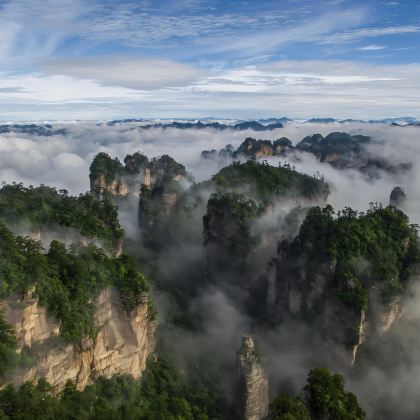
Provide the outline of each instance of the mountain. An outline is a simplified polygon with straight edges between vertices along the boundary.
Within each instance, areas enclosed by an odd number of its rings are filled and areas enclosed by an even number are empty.
[[[305,319],[337,348],[342,347],[347,353],[346,363],[355,364],[358,348],[371,336],[387,334],[391,327],[401,317],[401,303],[408,286],[410,277],[417,270],[418,248],[416,228],[409,224],[408,217],[401,211],[393,207],[372,206],[366,213],[358,213],[349,208],[335,214],[331,206],[323,208],[313,207],[307,214],[295,239],[282,241],[279,245],[277,258],[269,264],[267,278],[267,318],[269,322],[280,322],[289,316]],[[389,257],[386,262],[381,258],[385,252]],[[366,262],[365,266],[360,265],[362,260]]]
[[[361,135],[352,135],[342,132],[332,132],[325,137],[320,134],[305,137],[295,146],[285,136],[274,141],[268,140],[257,140],[248,136],[236,150],[230,145],[220,150],[203,151],[200,156],[204,159],[221,159],[219,160],[246,158],[257,159],[274,156],[300,160],[299,153],[304,152],[314,154],[319,161],[328,163],[337,169],[355,169],[370,177],[377,177],[381,171],[392,173],[405,172],[410,170],[412,166],[410,162],[393,162],[378,157],[372,154],[367,146],[373,141],[370,137]]]
[[[68,130],[63,128],[58,129],[54,129],[50,124],[43,125],[29,124],[9,124],[7,125],[0,125],[0,134],[11,133],[26,134],[30,135],[43,136],[51,136],[60,135],[65,136],[68,132]]]
[[[284,124],[295,121],[293,119],[286,117],[281,117],[279,118],[274,118],[260,119],[256,121],[259,122],[259,123],[265,125],[277,123],[279,123]]]
[[[107,122],[106,125],[111,127],[114,126],[121,125],[138,122],[142,122],[147,121],[143,119],[129,118],[128,119],[112,120]]]
[[[306,123],[320,123],[327,124],[336,122],[337,120],[333,118],[312,118],[308,120],[307,119]]]
[[[393,123],[396,123],[400,125],[409,124],[416,124],[419,122],[416,118],[412,117],[396,117],[392,118],[388,118],[377,120],[368,120],[368,123],[375,124],[385,124],[389,125]]]
[[[83,389],[98,376],[110,377],[115,374],[127,373],[139,378],[146,367],[146,360],[155,347],[156,324],[148,280],[140,273],[135,259],[118,251],[119,256],[108,256],[100,246],[100,238],[115,237],[120,239],[122,234],[113,204],[104,202],[97,202],[91,196],[70,197],[47,187],[25,189],[18,185],[3,188],[0,194],[2,201],[7,197],[7,207],[2,202],[0,228],[0,252],[2,263],[0,289],[0,319],[9,325],[9,330],[13,337],[10,341],[4,370],[8,370],[1,380],[17,385],[27,381],[36,382],[44,377],[56,393],[64,388],[68,380],[72,380],[78,389]],[[71,229],[73,241],[68,245],[57,240],[41,236],[43,243],[27,236],[15,236],[4,222],[14,225],[24,223],[31,228],[54,232],[57,226]],[[93,236],[99,243],[84,240],[84,235]]]
[[[419,247],[417,229],[399,207],[404,208],[406,197],[402,187],[393,188],[387,208],[373,203],[364,213],[347,208],[336,212],[328,203],[330,187],[323,178],[300,173],[289,164],[273,165],[258,159],[271,156],[301,158],[305,152],[339,169],[373,167],[390,170],[389,163],[373,163],[366,146],[373,141],[369,137],[336,132],[325,136],[318,134],[307,136],[295,146],[285,136],[273,141],[248,138],[235,150],[230,146],[203,154],[203,158],[246,158],[222,167],[206,180],[195,183],[185,166],[168,155],[151,158],[139,152],[129,153],[122,161],[101,151],[93,158],[89,172],[90,191],[77,197],[50,187],[25,187],[21,184],[3,185],[0,192],[0,416],[51,418],[91,418],[134,419],[141,418],[234,419],[297,418],[305,420],[348,418],[363,420],[366,416],[355,395],[345,389],[345,378],[323,366],[351,375],[351,388],[361,394],[360,379],[367,378],[360,362],[365,348],[375,360],[387,357],[371,344],[402,327],[404,300],[418,281]],[[246,122],[240,127],[258,127],[256,122]]]
[[[217,122],[209,122],[204,123],[200,121],[194,122],[179,122],[175,121],[170,123],[157,123],[141,125],[138,125],[134,128],[147,130],[149,129],[160,128],[164,129],[173,128],[182,130],[187,129],[205,129],[228,130],[236,130],[240,131],[244,130],[265,131],[271,131],[283,127],[283,124],[279,120],[267,125],[264,125],[256,121],[248,121],[240,122],[230,125]],[[107,123],[108,126],[123,125],[124,123],[139,122],[143,120],[130,119],[132,120],[119,120],[111,121]]]

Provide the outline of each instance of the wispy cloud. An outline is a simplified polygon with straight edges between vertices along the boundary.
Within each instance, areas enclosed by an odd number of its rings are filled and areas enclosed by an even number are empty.
[[[187,65],[167,60],[147,59],[138,59],[121,56],[108,56],[99,58],[84,58],[69,60],[60,60],[50,61],[44,64],[43,68],[47,71],[53,74],[65,75],[82,79],[94,80],[99,83],[110,86],[119,86],[132,89],[147,90],[153,90],[165,87],[175,87],[190,84],[200,77],[204,77],[208,72],[202,69]]]
[[[216,52],[231,52],[236,51],[241,54],[252,54],[270,51],[285,44],[289,44],[319,42],[320,40],[327,39],[332,36],[339,30],[343,28],[349,28],[357,26],[362,22],[366,16],[366,10],[362,8],[344,11],[327,13],[322,15],[289,27],[273,30],[260,32],[250,35],[243,35],[237,38],[228,39],[213,48]]]
[[[386,36],[407,34],[420,33],[420,26],[408,25],[403,26],[397,26],[369,28],[358,29],[342,32],[333,33],[330,37],[320,40],[324,43],[339,43],[360,40],[362,39]]]
[[[398,1],[389,1],[385,2],[386,7],[387,6],[394,7],[400,6],[400,2]]]
[[[362,47],[358,48],[358,50],[365,51],[371,51],[382,50],[386,48],[385,46],[372,44]]]

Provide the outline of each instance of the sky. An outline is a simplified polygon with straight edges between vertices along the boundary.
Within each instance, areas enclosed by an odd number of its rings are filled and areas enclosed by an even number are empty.
[[[258,1],[208,0],[105,1],[79,0],[0,0],[0,119],[6,121],[136,118],[202,118],[207,117],[248,119],[287,116],[298,118],[325,117],[369,119],[402,116],[420,117],[420,0],[262,0]]]

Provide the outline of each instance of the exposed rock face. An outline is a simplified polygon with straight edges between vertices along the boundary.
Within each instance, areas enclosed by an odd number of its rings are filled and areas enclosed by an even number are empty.
[[[238,386],[237,390],[239,401],[239,412],[242,419],[247,420],[259,420],[264,418],[268,414],[269,398],[269,392],[268,379],[263,367],[256,353],[254,339],[249,335],[244,335],[242,341],[242,346],[237,356],[237,364]]]
[[[17,372],[13,377],[13,382],[17,385],[27,381],[34,381],[43,376],[58,391],[63,388],[68,379],[74,381],[78,389],[83,389],[86,385],[90,384],[99,376],[111,377],[116,374],[130,374],[136,378],[140,377],[146,366],[146,360],[155,348],[155,335],[157,324],[150,317],[147,300],[128,315],[120,304],[118,293],[113,289],[109,288],[102,291],[97,300],[97,309],[95,317],[98,333],[94,339],[88,338],[82,339],[80,343],[71,344],[59,342],[54,345],[51,340],[59,335],[60,326],[56,321],[48,316],[44,308],[39,307],[36,300],[28,297],[21,301],[10,299],[4,303],[6,319],[15,329],[20,352],[24,346],[33,349],[36,353],[36,361],[34,366],[25,370]]]
[[[267,319],[276,324],[287,318],[303,319],[323,335],[332,348],[339,350],[341,361],[348,365],[352,365],[356,362],[357,351],[370,334],[379,335],[385,334],[401,316],[401,308],[399,299],[387,305],[382,303],[379,289],[372,287],[369,292],[369,305],[367,310],[359,309],[346,305],[341,297],[354,286],[342,278],[336,270],[335,260],[311,261],[305,251],[295,256],[293,247],[286,240],[279,245],[278,256],[268,266],[266,278],[267,285],[266,304]]]
[[[374,333],[380,336],[388,332],[392,325],[401,318],[402,312],[401,303],[399,299],[385,306],[381,301],[380,293],[379,288],[375,287],[370,290],[369,297],[369,301],[370,303],[368,311],[368,316],[372,321],[370,326]]]
[[[145,168],[144,175],[144,180],[143,185],[144,185],[149,189],[151,188],[152,184],[151,177],[151,173],[150,168]]]
[[[98,200],[102,200],[104,197],[105,191],[114,196],[121,196],[134,195],[136,196],[139,192],[139,186],[146,181],[150,184],[150,173],[145,170],[142,175],[132,176],[125,176],[119,177],[109,181],[107,181],[104,175],[100,175],[98,178],[91,180],[90,187],[92,193]]]
[[[395,187],[394,187],[392,191],[391,191],[389,203],[390,205],[399,208],[403,208],[407,198],[405,193],[403,189],[401,187],[397,186]]]
[[[179,199],[184,189],[182,181],[189,178],[184,166],[178,163],[168,155],[164,155],[160,157],[152,159],[146,169],[146,175],[143,181],[140,191],[140,197],[138,211],[138,220],[142,231],[144,243],[153,248],[158,249],[171,243],[174,237],[174,230],[177,224],[176,219],[178,207]]]
[[[1,302],[0,306],[4,309],[7,322],[14,327],[15,333],[17,340],[17,351],[21,352],[24,346],[31,347],[34,342],[41,343],[50,338],[59,335],[59,326],[53,317],[48,316],[46,309],[38,305],[36,299],[32,299],[31,295],[27,294],[22,301],[16,296],[11,297],[5,301]]]
[[[140,189],[140,185],[144,184],[150,184],[150,174],[149,161],[147,157],[139,152],[137,152],[132,155],[127,155],[124,160],[124,166],[117,158],[113,159],[105,153],[100,153],[96,155],[90,167],[90,188],[91,192],[98,200],[103,200],[105,193],[115,196],[123,197],[129,195],[137,196]]]
[[[242,154],[256,158],[264,157],[273,155],[273,145],[271,141],[265,140],[257,140],[253,138],[247,138],[238,148],[234,155],[235,156]]]

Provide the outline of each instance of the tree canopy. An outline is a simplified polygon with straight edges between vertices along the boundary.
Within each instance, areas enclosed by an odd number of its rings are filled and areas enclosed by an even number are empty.
[[[76,230],[86,237],[101,239],[107,245],[112,246],[123,237],[123,231],[118,220],[117,209],[111,200],[105,200],[98,202],[90,193],[82,194],[77,197],[70,196],[66,190],[59,190],[43,185],[39,187],[25,187],[20,183],[16,184],[4,185],[0,190],[0,219],[10,225],[17,225],[25,227],[29,230],[40,229],[52,229],[57,226]]]
[[[365,213],[359,213],[349,208],[335,214],[331,206],[323,208],[313,207],[308,213],[300,229],[298,240],[300,249],[305,250],[314,260],[327,257],[335,262],[337,279],[345,282],[347,288],[342,294],[343,301],[358,309],[366,309],[368,304],[368,289],[373,285],[379,286],[384,304],[390,303],[404,292],[409,277],[414,264],[419,258],[419,251],[417,243],[417,227],[409,224],[408,217],[402,212],[394,207],[383,207],[372,204],[370,209]]]

